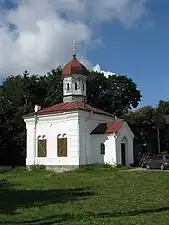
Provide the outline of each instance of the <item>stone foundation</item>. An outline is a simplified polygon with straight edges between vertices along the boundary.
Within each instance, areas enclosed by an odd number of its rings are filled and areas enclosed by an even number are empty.
[[[46,170],[55,172],[60,173],[74,170],[79,169],[79,166],[77,165],[65,165],[61,166],[53,165],[48,165],[50,166],[46,166]]]
[[[40,170],[46,169],[47,171],[51,171],[59,173],[66,172],[74,170],[79,169],[79,166],[77,165],[64,165],[60,166],[56,165],[34,165],[36,166],[32,165],[28,165],[26,166],[28,170],[29,171],[33,170],[31,169],[37,170],[35,169]]]

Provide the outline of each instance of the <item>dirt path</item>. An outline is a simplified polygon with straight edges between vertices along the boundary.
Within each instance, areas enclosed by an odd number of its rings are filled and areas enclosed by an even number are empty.
[[[159,169],[152,169],[148,170],[145,168],[138,167],[136,168],[131,169],[127,170],[124,171],[128,171],[130,172],[134,171],[132,172],[137,171],[149,171],[152,172],[150,171],[155,172],[169,172],[169,170],[165,170],[163,171]]]

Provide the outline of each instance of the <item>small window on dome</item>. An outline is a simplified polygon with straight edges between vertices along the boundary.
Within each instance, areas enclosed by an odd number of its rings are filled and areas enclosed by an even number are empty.
[[[84,82],[83,85],[83,92],[85,88]]]
[[[69,92],[70,87],[68,82],[67,85],[67,89]]]
[[[75,84],[75,90],[77,90],[77,81]]]

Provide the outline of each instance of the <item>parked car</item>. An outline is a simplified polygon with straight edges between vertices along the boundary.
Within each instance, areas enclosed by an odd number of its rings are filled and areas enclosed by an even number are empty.
[[[144,153],[141,157],[139,164],[139,166],[142,166],[140,167],[145,168],[146,166],[152,158],[153,157],[156,155],[153,153]]]
[[[147,169],[152,169],[150,168],[155,169],[159,169],[163,170],[165,169],[169,169],[169,154],[165,154],[167,155],[157,155],[152,157],[152,158],[146,166]]]

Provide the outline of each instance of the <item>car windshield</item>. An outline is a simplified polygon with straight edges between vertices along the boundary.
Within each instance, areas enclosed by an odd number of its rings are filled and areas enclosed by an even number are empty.
[[[169,159],[169,155],[165,155],[165,159]]]

